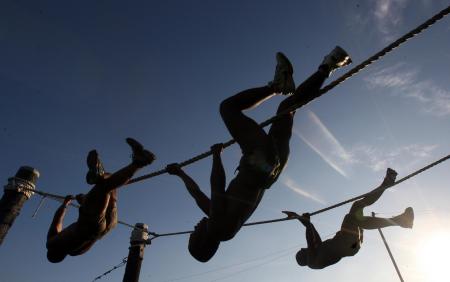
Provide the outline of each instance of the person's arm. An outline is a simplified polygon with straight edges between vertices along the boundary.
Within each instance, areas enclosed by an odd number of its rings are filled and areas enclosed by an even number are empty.
[[[322,242],[321,238],[319,234],[312,223],[309,221],[309,217],[306,224],[302,222],[306,228],[306,238],[309,251],[310,250],[315,250]]]
[[[210,179],[210,180],[212,191],[221,194],[225,193],[226,178],[224,169],[223,164],[221,158],[221,153],[223,149],[223,144],[216,144],[211,147],[213,163],[212,168]]]
[[[297,213],[289,211],[282,211],[289,217],[287,218],[298,219],[306,228],[306,237],[308,248],[308,249],[312,251],[318,247],[322,242],[321,238],[319,234],[310,220],[310,216],[307,212],[302,215],[298,215]]]
[[[54,217],[51,224],[47,235],[47,239],[49,239],[60,233],[63,227],[63,222],[66,212],[67,208],[71,202],[73,198],[74,197],[70,195],[65,197],[64,201],[60,207],[59,207],[55,213]]]
[[[170,164],[165,168],[169,174],[178,176],[184,183],[187,189],[190,194],[194,199],[201,210],[209,217],[210,202],[209,198],[201,191],[197,183],[188,175],[182,170],[179,164]]]
[[[77,201],[79,204],[79,205],[83,205],[86,195],[84,194],[77,194],[75,197]]]
[[[211,197],[209,215],[210,218],[218,218],[223,217],[226,208],[227,202],[225,196],[225,192],[226,178],[224,169],[221,158],[221,154],[223,150],[223,144],[219,143],[214,145],[211,147],[212,157],[213,161],[211,174],[210,178],[211,190]]]

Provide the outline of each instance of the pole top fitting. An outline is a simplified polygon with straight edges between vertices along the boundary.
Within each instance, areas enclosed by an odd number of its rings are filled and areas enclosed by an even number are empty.
[[[39,171],[29,166],[21,166],[15,175],[15,176],[8,179],[8,184],[4,186],[4,189],[7,190],[15,191],[19,193],[23,193],[28,199],[34,194],[33,190],[35,190],[35,186],[36,182],[40,175]]]
[[[18,178],[34,183],[32,184],[36,184],[37,180],[40,176],[40,174],[38,170],[32,167],[28,166],[21,166],[14,177]]]
[[[145,244],[149,237],[148,232],[148,225],[147,225],[143,223],[136,223],[134,228],[131,234],[130,241],[130,243],[131,245],[142,244],[146,245]]]

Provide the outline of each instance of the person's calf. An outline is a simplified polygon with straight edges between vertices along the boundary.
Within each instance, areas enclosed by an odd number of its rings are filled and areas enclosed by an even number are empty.
[[[414,217],[414,212],[412,207],[407,207],[404,212],[401,214],[392,218],[391,220],[397,224],[399,226],[405,228],[411,228],[413,227]]]

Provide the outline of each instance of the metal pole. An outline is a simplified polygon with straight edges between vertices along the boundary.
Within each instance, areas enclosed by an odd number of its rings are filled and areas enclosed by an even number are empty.
[[[383,233],[379,227],[378,229],[379,233],[382,239],[387,250],[391,260],[393,264],[401,282],[404,282],[403,278],[397,265],[392,253],[388,244],[385,238]],[[375,213],[373,212],[372,211],[372,216],[375,217]]]
[[[138,282],[140,273],[141,266],[144,256],[144,249],[148,242],[148,225],[141,223],[136,223],[131,235],[130,242],[129,253],[126,266],[123,282]]]
[[[19,214],[24,204],[34,193],[35,186],[36,182],[39,177],[39,172],[34,168],[27,166],[22,166],[17,172],[14,177],[8,178],[8,184],[4,188],[4,193],[0,201],[0,245],[1,245],[9,230],[13,224],[16,218]]]

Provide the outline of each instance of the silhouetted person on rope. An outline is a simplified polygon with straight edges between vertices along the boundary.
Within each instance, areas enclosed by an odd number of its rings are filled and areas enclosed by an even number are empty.
[[[211,200],[206,196],[195,182],[176,164],[169,165],[167,169],[168,173],[179,176],[184,182],[189,192],[203,212],[207,215],[195,227],[189,241],[189,250],[192,256],[202,262],[206,262],[215,254],[221,241],[229,240],[234,237],[259,204],[265,191],[277,180],[287,162],[289,154],[289,142],[292,133],[293,119],[295,112],[285,112],[294,105],[303,106],[318,96],[320,88],[332,71],[351,62],[350,57],[342,48],[336,47],[330,54],[326,56],[316,72],[305,81],[295,90],[295,86],[292,76],[293,70],[291,63],[282,53],[276,53],[277,64],[273,81],[266,86],[243,91],[223,101],[220,106],[220,112],[223,120],[230,133],[239,145],[242,151],[242,155],[235,178],[230,182],[227,189],[224,169],[220,156],[223,148],[223,144],[217,144],[211,147],[213,160],[211,176]],[[276,94],[289,95],[296,90],[294,94],[283,100],[278,107],[277,114],[284,113],[272,123],[268,133],[252,119],[243,114],[244,110],[251,109]]]
[[[340,229],[333,238],[323,241],[313,225],[310,221],[310,215],[306,213],[301,216],[294,212],[288,211],[283,211],[289,218],[297,218],[306,228],[306,232],[307,248],[302,248],[296,255],[297,263],[301,266],[308,266],[313,269],[321,269],[336,263],[342,258],[348,256],[354,256],[359,250],[363,241],[363,229],[373,229],[384,228],[390,226],[399,226],[405,228],[412,228],[414,217],[413,209],[409,207],[400,215],[390,218],[383,218],[367,216],[363,216],[363,209],[367,206],[371,205],[377,201],[386,189],[394,183],[397,173],[393,170],[388,168],[383,183],[377,188],[370,192],[363,199],[354,202],[348,214],[345,216]]]
[[[95,186],[86,194],[80,194],[75,197],[69,195],[65,199],[63,203],[58,209],[55,214],[47,235],[47,257],[49,261],[54,263],[61,262],[68,255],[74,256],[83,254],[91,248],[93,244],[117,225],[117,188],[126,184],[140,168],[150,164],[154,161],[155,157],[152,153],[144,149],[142,145],[132,138],[125,139],[133,151],[132,161],[129,165],[112,174],[107,173],[106,174],[95,150],[90,151],[87,158],[87,162],[89,169],[86,178],[87,183]],[[63,229],[63,222],[66,211],[66,209],[74,198],[80,203],[78,220],[70,225]]]

